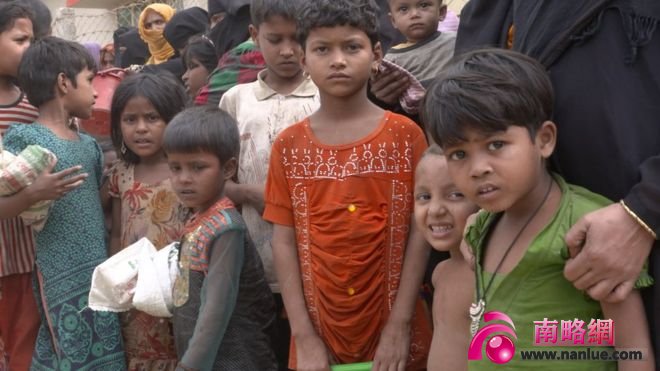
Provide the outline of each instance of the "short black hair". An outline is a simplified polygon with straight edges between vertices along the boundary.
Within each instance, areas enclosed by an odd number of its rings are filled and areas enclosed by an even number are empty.
[[[128,163],[137,164],[140,160],[139,156],[124,145],[121,130],[121,116],[126,106],[131,99],[137,97],[144,97],[151,103],[165,123],[169,123],[175,115],[184,109],[188,102],[188,96],[180,81],[173,75],[165,70],[158,74],[142,73],[125,78],[118,86],[113,95],[110,112],[111,132],[111,137],[117,153],[122,160]]]
[[[213,43],[207,36],[202,35],[198,35],[190,38],[182,54],[182,59],[185,69],[187,69],[192,59],[196,59],[210,72],[214,70],[218,64],[219,59],[216,53],[215,45]]]
[[[59,74],[63,73],[71,82],[73,86],[77,87],[76,76],[86,68],[92,72],[96,72],[96,62],[86,49],[78,43],[51,36],[33,42],[23,55],[18,71],[18,81],[21,88],[25,93],[32,106],[39,107],[55,98],[55,88]]]
[[[191,107],[181,112],[172,119],[165,131],[163,142],[163,147],[166,153],[186,153],[207,152],[216,156],[223,165],[233,158],[239,159],[240,140],[237,122],[229,114],[213,105]]]
[[[297,0],[252,0],[250,8],[251,22],[253,26],[258,28],[261,24],[267,21],[272,17],[276,16],[280,16],[285,19],[295,21],[297,12],[301,2]]]
[[[535,60],[518,52],[502,49],[480,49],[456,56],[446,65],[427,90],[421,114],[423,123],[435,141],[442,146],[455,144],[465,140],[465,129],[473,129],[481,133],[490,134],[506,130],[511,126],[519,126],[527,128],[532,140],[543,123],[552,119],[554,99],[552,84],[543,66]]]
[[[297,34],[298,39],[304,50],[306,41],[310,33],[313,29],[329,27],[346,26],[354,27],[366,33],[373,47],[378,41],[379,35],[378,6],[374,0],[316,0],[312,1],[305,1],[298,15]]]
[[[32,23],[34,28],[35,19],[34,12],[30,8],[30,7],[18,1],[10,1],[8,2],[0,2],[0,33],[4,33],[14,27],[15,21],[19,19],[29,19]]]

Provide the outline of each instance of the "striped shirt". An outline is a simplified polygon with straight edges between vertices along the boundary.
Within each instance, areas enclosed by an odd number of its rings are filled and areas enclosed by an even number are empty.
[[[0,277],[16,274],[27,273],[32,272],[35,258],[35,244],[32,230],[24,225],[19,217],[6,220],[0,220]],[[29,124],[35,122],[38,116],[38,110],[30,104],[23,93],[15,103],[8,105],[0,105],[0,138],[12,124],[16,123]]]

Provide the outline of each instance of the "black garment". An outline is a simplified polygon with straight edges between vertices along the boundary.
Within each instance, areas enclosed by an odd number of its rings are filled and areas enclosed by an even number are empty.
[[[660,21],[660,3],[656,1],[614,0],[564,3],[576,7],[574,12],[557,6],[557,1],[535,1],[536,6],[515,7],[518,1],[513,0],[513,7],[519,11],[512,16],[515,31],[513,49],[522,50],[542,61],[549,71],[555,92],[554,120],[558,128],[558,142],[551,164],[568,182],[582,186],[614,200],[624,199],[627,205],[660,236],[660,31],[657,26]],[[459,29],[457,49],[464,50],[484,44],[486,32],[475,32],[479,26],[469,21],[487,18],[488,5],[496,6],[502,1],[472,0],[465,11],[480,10],[480,18],[464,12]],[[647,306],[647,317],[650,322],[656,359],[660,359],[660,284],[642,292]],[[650,256],[650,272],[657,282],[660,278],[660,242],[656,241]],[[563,22],[555,28],[550,26],[550,19],[571,18],[574,24]],[[548,22],[540,22],[538,29],[533,20],[548,17]],[[491,45],[503,46],[502,40],[490,39]],[[536,12],[524,15],[521,9]],[[510,23],[500,22],[507,30]],[[498,17],[508,17],[499,12]],[[515,20],[520,19],[521,28]],[[497,33],[493,27],[490,32]]]
[[[146,62],[150,55],[147,44],[140,38],[137,28],[126,28],[124,33],[118,33],[123,29],[119,28],[114,34],[115,42],[116,65],[125,68],[133,64],[142,65]]]
[[[163,35],[170,45],[176,50],[180,51],[186,46],[189,39],[193,36],[205,33],[207,29],[208,17],[207,13],[204,9],[197,7],[192,7],[176,12],[175,14],[166,25],[163,32]]]
[[[207,0],[207,7],[209,16],[212,16],[216,14],[221,12],[225,12],[231,15],[236,15],[239,9],[245,6],[250,4],[250,0]]]
[[[249,5],[235,10],[234,14],[228,11],[224,19],[213,27],[209,32],[209,37],[215,45],[217,55],[221,56],[241,43],[245,41],[250,37],[248,28],[251,22]]]
[[[389,7],[388,0],[375,0],[379,8],[378,12],[379,22],[379,40],[381,44],[383,52],[383,55],[386,54],[390,47],[405,41],[405,37],[393,26],[389,14]]]
[[[162,63],[156,64],[144,65],[141,71],[143,73],[162,74],[160,73],[166,72],[170,73],[175,76],[177,80],[182,81],[182,77],[186,70],[186,69],[181,57],[174,57]]]

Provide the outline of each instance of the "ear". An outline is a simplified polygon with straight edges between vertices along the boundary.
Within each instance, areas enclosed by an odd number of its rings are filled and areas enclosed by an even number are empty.
[[[444,21],[446,17],[447,11],[447,6],[444,4],[442,4],[439,9],[439,19],[440,21]]]
[[[397,25],[396,25],[394,17],[393,17],[391,12],[388,12],[388,16],[393,27],[394,28],[398,30]]]
[[[57,75],[56,84],[56,89],[61,95],[65,95],[69,91],[70,87],[70,82],[69,80],[63,72],[62,72]]]
[[[222,167],[223,169],[223,177],[225,182],[233,178],[237,171],[238,165],[237,160],[234,156],[232,158],[225,162]]]
[[[254,42],[257,47],[259,47],[258,36],[258,28],[256,27],[252,24],[250,24],[248,28],[250,36],[253,42]]]
[[[541,153],[542,157],[546,159],[550,157],[553,152],[556,145],[557,135],[557,129],[555,124],[551,121],[545,121],[538,130],[536,135],[535,142],[538,146]]]

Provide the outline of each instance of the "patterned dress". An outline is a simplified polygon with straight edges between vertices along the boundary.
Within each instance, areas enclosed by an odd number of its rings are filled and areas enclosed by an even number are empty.
[[[174,192],[169,179],[152,185],[134,181],[134,165],[120,161],[112,170],[109,182],[110,196],[121,200],[121,247],[125,248],[145,236],[159,249],[180,238],[186,211]],[[151,316],[138,310],[132,310],[120,315],[129,370],[174,370],[177,362],[170,319]]]
[[[36,234],[36,265],[37,287],[42,320],[32,361],[31,370],[125,370],[125,362],[118,318],[116,314],[108,312],[96,312],[86,308],[94,268],[108,257],[104,237],[104,222],[99,193],[102,171],[102,152],[94,140],[89,135],[79,134],[79,140],[67,140],[58,137],[46,127],[36,123],[32,125],[15,125],[5,133],[4,140],[5,149],[16,154],[31,144],[37,144],[52,151],[58,159],[54,173],[76,165],[82,165],[83,170],[90,175],[81,186],[54,202],[43,230]]]
[[[317,332],[339,363],[365,362],[373,359],[383,327],[388,319],[399,288],[413,204],[413,176],[416,165],[427,146],[424,134],[414,122],[400,115],[386,111],[378,128],[364,138],[349,144],[329,145],[321,143],[312,130],[308,119],[287,128],[276,139],[271,152],[268,180],[266,184],[264,219],[276,224],[294,226],[305,301],[309,315]],[[425,369],[431,336],[430,325],[419,298],[411,327],[411,343],[407,369]],[[295,369],[295,353],[291,352],[289,367]]]

